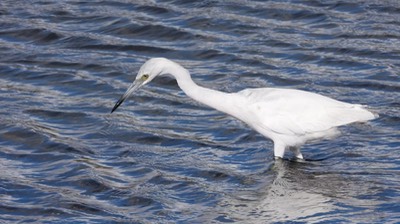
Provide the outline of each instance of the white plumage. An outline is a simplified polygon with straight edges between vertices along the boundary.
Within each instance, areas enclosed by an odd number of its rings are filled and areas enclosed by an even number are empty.
[[[164,58],[154,58],[147,61],[140,69],[135,80],[125,93],[118,101],[112,110],[112,112],[116,110],[120,104],[137,89],[149,82],[157,76],[164,75],[169,75],[176,79],[180,87],[187,95],[195,100],[232,116],[244,122],[261,134],[270,139],[274,142],[274,157],[283,158],[286,149],[292,150],[297,158],[303,159],[299,147],[307,142],[320,139],[328,139],[340,134],[336,127],[356,122],[364,122],[375,118],[379,115],[374,114],[366,109],[361,105],[342,102],[314,93],[294,89],[272,88],[262,88],[246,89],[236,93],[226,93],[199,86],[191,79],[190,74],[185,68],[174,62]]]

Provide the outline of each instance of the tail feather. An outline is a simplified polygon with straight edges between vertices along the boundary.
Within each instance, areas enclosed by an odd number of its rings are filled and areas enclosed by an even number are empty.
[[[341,111],[339,116],[341,116],[339,120],[338,120],[340,124],[338,125],[343,125],[352,123],[357,122],[367,122],[367,121],[375,119],[379,117],[379,115],[370,111],[363,106],[361,105],[351,105],[351,107],[345,108]],[[343,110],[347,111],[347,113],[342,113],[344,112]]]
[[[360,117],[360,122],[365,121],[372,120],[378,118],[379,116],[378,114],[370,111],[364,106],[362,105],[355,105],[355,107],[359,112]]]

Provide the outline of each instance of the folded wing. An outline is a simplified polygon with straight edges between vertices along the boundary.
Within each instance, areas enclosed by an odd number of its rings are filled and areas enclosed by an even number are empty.
[[[321,132],[339,126],[355,122],[362,122],[373,119],[377,116],[360,105],[342,102],[317,94],[298,90],[269,88],[262,88],[258,89],[247,89],[238,93],[247,99],[249,112],[257,122],[265,128],[277,133],[291,135],[305,135],[310,133]]]

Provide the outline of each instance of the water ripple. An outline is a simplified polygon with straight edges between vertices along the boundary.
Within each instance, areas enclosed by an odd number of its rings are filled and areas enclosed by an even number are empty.
[[[395,152],[399,149],[400,105],[399,99],[400,5],[395,1],[238,1],[185,1],[181,0],[139,1],[112,0],[104,1],[7,1],[0,1],[0,98],[3,105],[0,109],[0,215],[2,222],[92,223],[97,222],[163,223],[215,223],[232,222],[249,223],[292,222],[329,222],[398,223],[400,158]],[[110,110],[117,99],[124,92],[142,63],[149,57],[166,57],[177,61],[190,70],[195,81],[201,85],[229,92],[238,91],[244,88],[270,86],[291,87],[313,91],[348,102],[366,104],[381,115],[379,119],[366,125],[356,125],[342,129],[343,135],[335,140],[308,145],[302,150],[309,161],[295,162],[289,157],[282,161],[273,161],[272,143],[232,118],[198,104],[184,95],[173,80],[166,78],[158,79],[125,102],[122,109],[111,115]]]

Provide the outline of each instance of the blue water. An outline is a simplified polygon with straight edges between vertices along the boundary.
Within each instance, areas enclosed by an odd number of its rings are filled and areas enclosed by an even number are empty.
[[[118,0],[102,1],[25,1],[1,0],[0,8],[0,222],[93,223],[127,222],[132,223],[257,223],[293,222],[308,223],[322,222],[389,223],[400,222],[400,29],[400,2],[395,0],[316,1],[183,1]],[[184,95],[173,79],[159,78],[136,93],[114,113],[110,114],[111,108],[133,80],[141,64],[150,57],[167,57],[185,66],[198,84],[223,91],[232,92],[252,87],[275,87],[296,88],[319,93],[347,102],[365,104],[380,114],[380,118],[369,123],[343,127],[341,136],[333,140],[306,145],[301,149],[308,162],[294,162],[289,153],[284,161],[273,161],[272,143],[235,119],[199,104]]]

